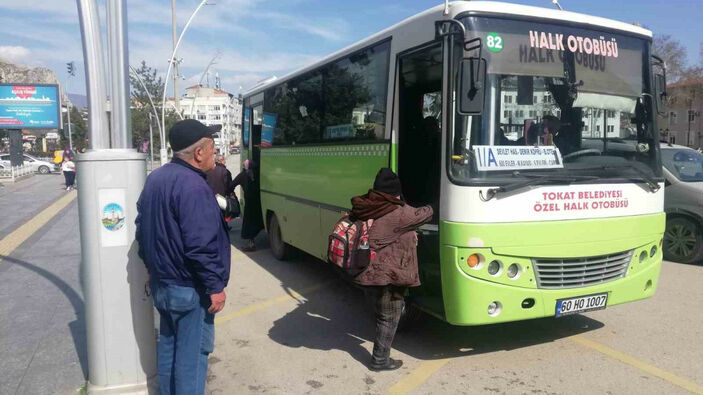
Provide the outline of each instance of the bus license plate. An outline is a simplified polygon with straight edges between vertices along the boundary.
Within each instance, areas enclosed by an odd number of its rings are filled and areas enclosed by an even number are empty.
[[[608,295],[606,292],[601,294],[598,294],[566,299],[557,300],[556,307],[556,317],[583,312],[602,309],[606,307]]]

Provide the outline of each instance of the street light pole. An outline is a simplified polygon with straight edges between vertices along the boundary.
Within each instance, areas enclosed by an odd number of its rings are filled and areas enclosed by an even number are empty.
[[[73,152],[72,139],[71,119],[71,105],[70,101],[67,107],[67,113],[68,127],[69,147],[70,151]]]
[[[172,39],[174,59],[176,55],[177,35],[176,10],[175,0],[171,0],[172,27]],[[174,100],[176,100],[177,111],[179,109],[178,96],[178,75],[179,75],[177,62],[174,66],[174,70],[173,81],[174,85],[173,89],[174,93]]]
[[[78,199],[81,246],[81,268],[84,299],[88,369],[87,394],[119,393],[117,394],[156,392],[156,350],[153,303],[147,291],[149,278],[145,266],[139,257],[135,235],[136,204],[145,181],[146,171],[146,155],[131,149],[130,110],[127,78],[128,66],[126,0],[106,0],[107,10],[111,98],[112,127],[110,139],[107,117],[106,76],[104,70],[100,21],[96,0],[77,0],[84,53],[86,84],[90,108],[91,149],[77,157]]]
[[[150,136],[149,134],[150,152],[150,170],[153,171],[154,164],[153,161],[154,157],[153,146],[153,117],[151,113],[149,113],[149,130]],[[157,117],[157,121],[158,123],[158,119]]]
[[[690,139],[691,129],[691,121],[692,115],[691,117],[692,109],[692,100],[690,97],[688,101],[690,103],[689,104],[687,112],[687,121],[688,125],[687,138],[687,144],[686,144],[689,148],[691,145]]]
[[[165,109],[167,86],[171,71],[174,65],[177,50],[190,24],[200,9],[205,5],[206,5],[208,0],[202,0],[201,2],[191,15],[183,29],[178,40],[177,41],[170,59],[169,64],[164,82],[164,87],[162,101],[162,107],[161,120],[162,124],[161,133],[162,133],[161,138],[160,160],[162,165],[166,164],[168,159],[167,155],[165,129]]]
[[[68,131],[69,147],[70,151],[73,152],[72,140],[71,117],[70,119],[71,113],[71,107],[70,98],[66,106],[67,112]],[[68,83],[70,79],[71,75],[70,73],[66,80],[66,85],[64,91],[65,89],[66,96],[68,99]]]

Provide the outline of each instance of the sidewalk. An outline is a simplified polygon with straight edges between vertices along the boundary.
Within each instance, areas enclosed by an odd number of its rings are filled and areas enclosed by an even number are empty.
[[[57,214],[48,224],[38,229],[21,245],[0,261],[0,394],[72,394],[85,383],[87,375],[87,360],[82,292],[79,278],[80,250],[77,205],[75,200]],[[9,187],[0,188],[0,237],[3,238],[47,207],[54,201],[68,192],[62,189],[63,177],[53,176],[38,176]]]
[[[0,238],[1,239],[22,224],[33,217],[57,199],[65,194],[64,185],[64,177],[57,174],[50,174],[48,175],[39,175],[13,183],[3,183],[3,187],[0,187]]]

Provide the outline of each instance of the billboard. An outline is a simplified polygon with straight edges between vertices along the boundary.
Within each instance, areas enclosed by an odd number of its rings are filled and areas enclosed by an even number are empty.
[[[58,91],[58,85],[26,84],[0,84],[0,128],[11,129],[60,129],[60,103]]]

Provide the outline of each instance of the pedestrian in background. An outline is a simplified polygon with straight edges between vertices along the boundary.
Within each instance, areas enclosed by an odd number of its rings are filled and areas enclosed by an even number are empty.
[[[241,249],[248,252],[256,250],[254,239],[264,227],[261,211],[261,203],[259,193],[259,181],[256,175],[256,163],[248,159],[244,163],[244,169],[234,179],[232,185],[233,191],[236,186],[241,185],[244,193],[245,203],[242,224],[241,237],[246,240],[246,244]]]
[[[407,288],[420,286],[418,269],[416,229],[431,220],[433,213],[432,207],[424,206],[419,208],[411,207],[402,200],[401,184],[397,175],[390,168],[382,168],[376,176],[373,187],[367,194],[351,198],[352,208],[350,216],[353,221],[375,219],[369,231],[369,246],[376,254],[365,271],[353,279],[357,284],[365,286],[367,291],[375,298],[376,332],[370,369],[374,371],[393,370],[400,368],[404,362],[390,358],[390,351],[404,305],[404,299]]]
[[[68,191],[74,188],[75,179],[76,173],[75,164],[69,156],[64,156],[61,168],[65,179],[66,190]]]
[[[231,172],[226,168],[225,157],[222,155],[217,155],[215,161],[215,167],[207,172],[207,182],[215,193],[225,197],[229,196],[233,193],[234,189]]]
[[[206,172],[214,168],[215,152],[213,136],[215,132],[196,120],[184,120],[176,123],[169,132],[169,141],[175,156],[171,162],[155,170],[149,175],[137,204],[136,238],[139,243],[139,254],[148,268],[154,303],[160,314],[160,331],[158,347],[159,394],[204,394],[205,388],[208,356],[214,349],[214,315],[224,308],[226,299],[225,289],[230,277],[230,241],[221,212],[212,190],[206,181]]]

